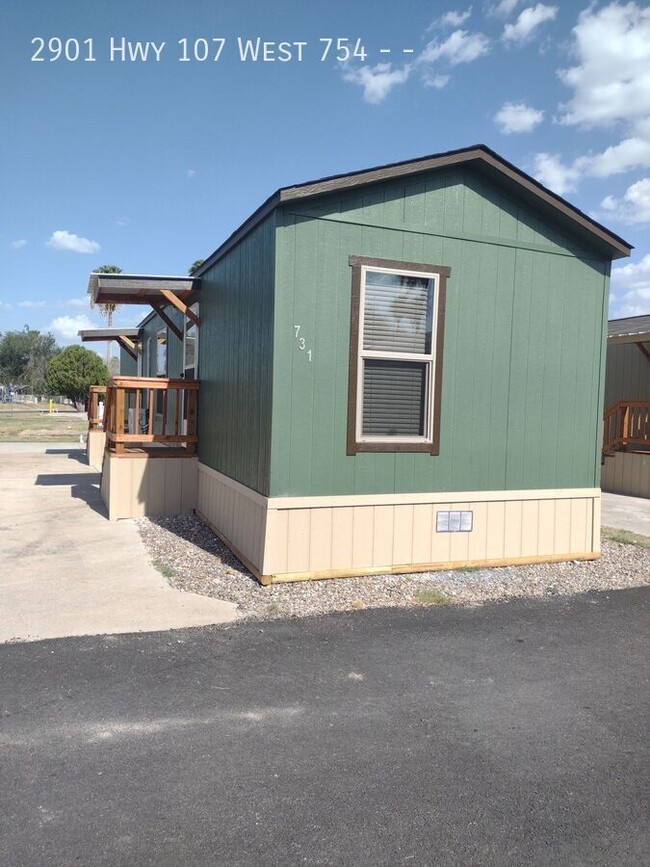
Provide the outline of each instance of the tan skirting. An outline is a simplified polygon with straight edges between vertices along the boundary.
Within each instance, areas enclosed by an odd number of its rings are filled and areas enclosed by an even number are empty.
[[[86,453],[89,466],[96,469],[101,470],[106,441],[106,433],[102,430],[89,430],[87,436]]]
[[[248,566],[263,584],[304,579],[433,570],[466,566],[509,564],[597,558],[600,550],[600,489],[471,492],[288,498],[267,498],[199,463],[197,512]],[[441,511],[472,512],[471,532],[437,532],[437,513]]]
[[[171,515],[192,512],[196,506],[198,457],[149,457],[145,455],[132,458],[105,453],[101,484],[101,494],[109,512],[109,520],[134,517]]]
[[[650,452],[619,452],[606,457],[602,470],[602,490],[608,492],[650,499]]]

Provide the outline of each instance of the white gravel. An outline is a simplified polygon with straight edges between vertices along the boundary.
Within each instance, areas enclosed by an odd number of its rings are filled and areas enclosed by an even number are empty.
[[[582,593],[591,590],[610,590],[650,584],[650,549],[603,539],[601,559],[589,561],[391,575],[278,584],[263,588],[225,545],[194,515],[185,515],[161,518],[141,518],[137,523],[152,560],[174,588],[236,603],[244,619],[261,619],[306,616],[344,610],[451,603],[473,605],[510,598]]]

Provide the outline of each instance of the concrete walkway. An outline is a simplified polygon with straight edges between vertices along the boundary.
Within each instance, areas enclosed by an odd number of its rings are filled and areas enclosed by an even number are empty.
[[[650,538],[650,500],[646,499],[603,492],[601,503],[601,522],[603,526],[630,531]]]
[[[78,445],[53,444],[0,444],[0,642],[16,640],[25,641],[67,636],[154,631],[227,622],[238,617],[233,604],[172,589],[151,564],[134,521],[108,522],[99,491],[99,475],[85,464],[85,455]]]

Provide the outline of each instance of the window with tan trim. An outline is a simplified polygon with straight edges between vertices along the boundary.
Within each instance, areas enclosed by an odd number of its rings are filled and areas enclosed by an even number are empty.
[[[440,403],[446,282],[450,272],[450,267],[352,256],[349,261],[352,271],[352,298],[347,453],[415,451],[439,454]]]

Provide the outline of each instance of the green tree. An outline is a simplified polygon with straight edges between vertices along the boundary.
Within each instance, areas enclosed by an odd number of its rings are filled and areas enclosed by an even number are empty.
[[[12,383],[28,388],[33,394],[43,394],[47,389],[47,373],[49,362],[59,350],[53,335],[49,333],[44,334],[25,325],[22,331],[10,331],[5,333],[0,340],[0,380],[6,383]]]
[[[188,270],[188,276],[194,276],[194,275],[204,263],[206,261],[203,259],[196,259],[192,264]]]
[[[107,383],[109,374],[107,368],[97,354],[79,345],[72,345],[63,350],[50,361],[48,379],[51,394],[61,394],[69,398],[79,409],[84,407],[90,385],[103,385]]]
[[[114,312],[121,306],[115,303],[99,303],[98,305],[101,315],[107,317],[107,327],[112,328],[112,321]],[[118,266],[111,264],[105,264],[94,269],[93,273],[110,274],[117,274],[122,273],[122,269]],[[106,345],[106,366],[110,367],[111,349],[111,343],[109,340]]]

